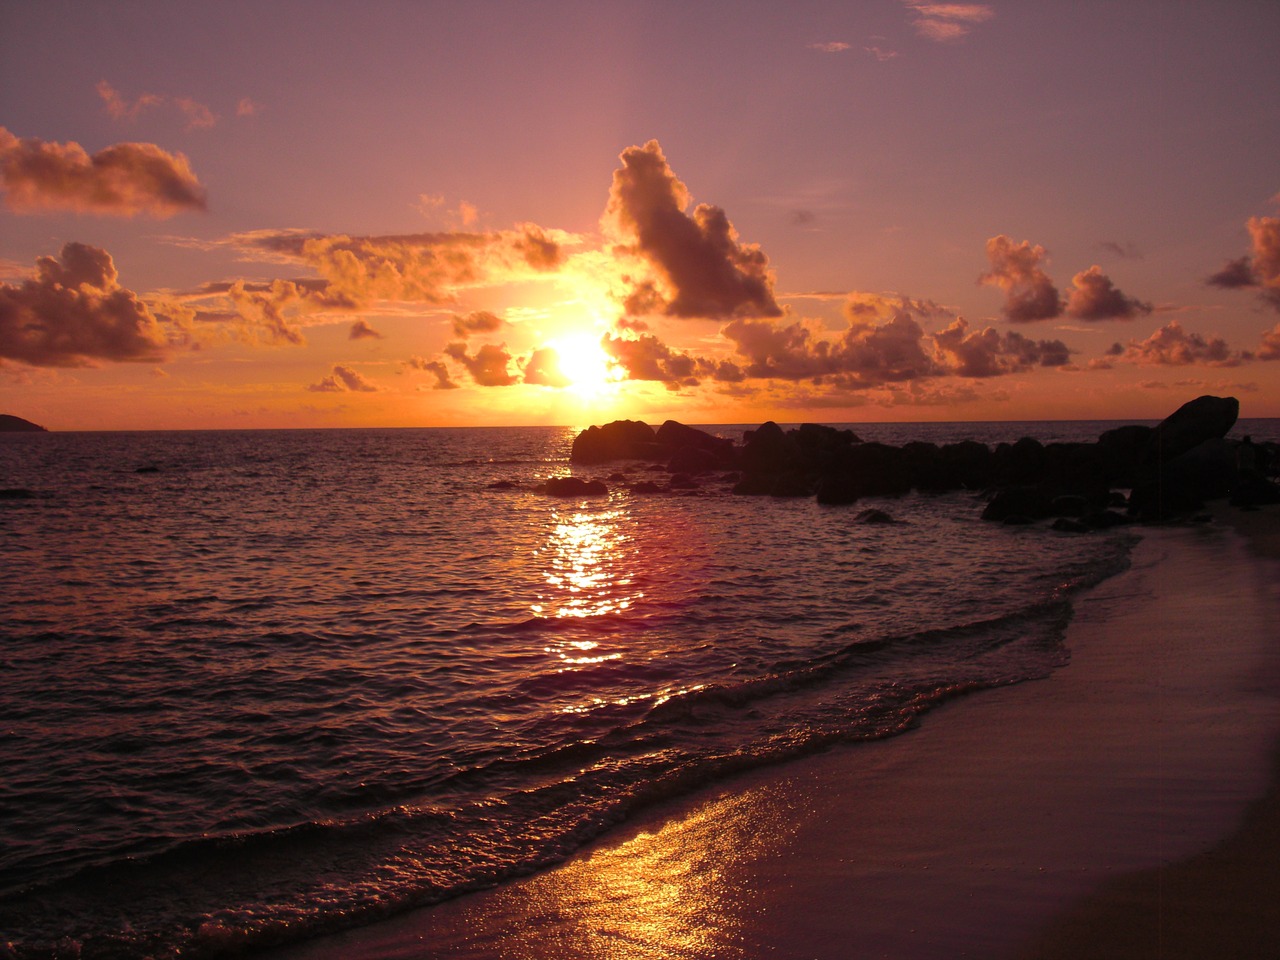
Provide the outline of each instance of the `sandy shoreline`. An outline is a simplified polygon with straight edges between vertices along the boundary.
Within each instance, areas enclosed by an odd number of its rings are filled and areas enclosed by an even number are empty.
[[[1212,526],[1149,531],[1135,550],[1132,569],[1079,598],[1067,639],[1073,662],[1048,679],[967,697],[929,714],[919,729],[887,741],[848,747],[749,775],[648,813],[557,869],[391,921],[271,955],[275,958],[539,958],[543,957],[852,958],[1175,956],[1169,944],[1203,933],[1215,956],[1255,956],[1249,937],[1277,940],[1280,847],[1273,761],[1280,731],[1280,656],[1271,637],[1280,618],[1276,509],[1241,514],[1224,506]],[[1244,938],[1232,946],[1209,920],[1224,921]],[[1267,554],[1254,552],[1233,526]]]

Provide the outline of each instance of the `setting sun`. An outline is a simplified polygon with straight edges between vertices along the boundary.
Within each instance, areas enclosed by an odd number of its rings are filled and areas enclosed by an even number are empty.
[[[589,333],[577,333],[560,338],[552,344],[557,354],[560,372],[570,383],[571,388],[583,391],[598,391],[617,378],[614,367],[596,335]]]

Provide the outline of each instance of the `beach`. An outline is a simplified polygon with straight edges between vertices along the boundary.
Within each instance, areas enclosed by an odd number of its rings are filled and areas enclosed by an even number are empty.
[[[559,867],[385,922],[270,954],[276,960],[363,958],[706,957],[846,958],[1263,956],[1279,939],[1275,762],[1280,720],[1280,655],[1272,636],[1280,619],[1276,507],[1243,513],[1223,505],[1209,524],[1145,529],[1128,570],[1078,597],[1065,642],[1072,661],[1046,679],[980,692],[932,710],[915,730],[887,740],[848,746],[748,774],[646,811]]]

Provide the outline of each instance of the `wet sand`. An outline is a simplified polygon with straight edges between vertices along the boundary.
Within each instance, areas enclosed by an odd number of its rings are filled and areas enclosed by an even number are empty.
[[[1128,571],[1078,598],[1066,641],[1073,661],[1047,679],[969,696],[927,714],[918,729],[886,741],[850,746],[745,776],[647,813],[557,869],[393,920],[271,955],[278,960],[349,958],[913,958],[1265,956],[1280,942],[1280,805],[1275,790],[1280,723],[1280,515],[1274,507],[1242,514],[1223,506],[1217,524],[1146,532]]]

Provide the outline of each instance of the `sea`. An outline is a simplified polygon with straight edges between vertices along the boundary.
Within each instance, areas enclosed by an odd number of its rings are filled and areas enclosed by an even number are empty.
[[[730,494],[731,480],[714,475],[679,493],[636,495],[627,486],[666,473],[640,462],[582,468],[568,462],[576,427],[0,434],[0,955],[13,958],[231,958],[365,924],[553,866],[641,809],[758,766],[905,732],[947,699],[1044,677],[1070,661],[1063,636],[1078,592],[1122,570],[1138,533],[1128,528],[1082,535],[983,522],[980,491],[865,499],[848,507]],[[1091,441],[1115,422],[845,424],[868,441]],[[538,481],[568,473],[606,480],[608,496],[565,500],[538,493]],[[1232,435],[1280,440],[1280,421],[1240,421]],[[887,511],[894,523],[859,523],[867,506]],[[707,431],[738,439],[747,426],[711,425]]]

